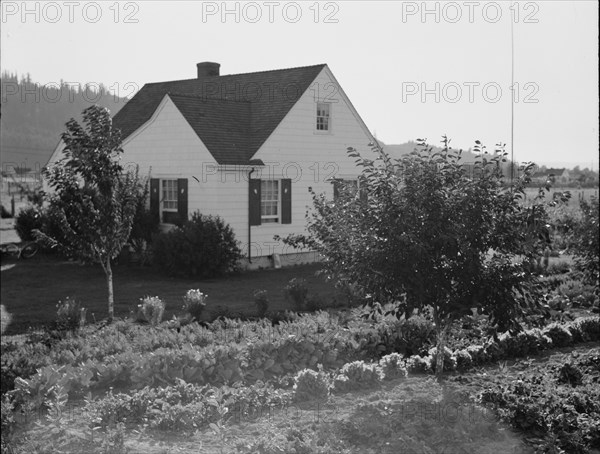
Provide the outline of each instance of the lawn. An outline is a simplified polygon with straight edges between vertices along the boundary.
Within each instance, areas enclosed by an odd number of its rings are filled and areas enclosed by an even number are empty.
[[[218,279],[203,280],[166,277],[163,273],[153,268],[124,265],[115,265],[114,270],[115,316],[125,318],[138,303],[140,298],[147,295],[158,296],[166,303],[165,320],[178,312],[182,304],[182,298],[188,289],[197,288],[208,295],[207,309],[208,315],[213,315],[227,308],[233,313],[240,313],[250,316],[254,315],[253,292],[257,289],[268,290],[271,311],[293,309],[292,304],[284,299],[283,288],[293,278],[304,278],[311,293],[318,295],[325,301],[331,301],[336,295],[335,287],[314,274],[320,267],[314,264],[277,269],[269,269],[245,272]],[[14,266],[2,272],[1,302],[14,317],[7,334],[23,333],[29,326],[37,326],[55,320],[57,302],[68,296],[76,298],[87,309],[88,321],[99,321],[107,316],[107,290],[104,274],[100,266],[82,266],[77,263],[46,256],[37,256],[29,260],[13,262]]]

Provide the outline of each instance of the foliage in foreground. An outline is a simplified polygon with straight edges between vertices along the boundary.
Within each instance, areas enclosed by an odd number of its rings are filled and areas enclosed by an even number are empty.
[[[600,388],[598,384],[600,377],[600,350],[596,348],[586,353],[565,355],[560,361],[539,366],[527,365],[526,369],[515,376],[505,377],[501,375],[491,378],[492,383],[479,393],[480,402],[494,406],[501,418],[509,422],[517,429],[531,433],[541,434],[539,444],[548,448],[561,448],[559,452],[578,453],[586,453],[600,446]]]
[[[408,315],[431,308],[437,336],[437,347],[442,351],[445,346],[447,330],[453,321],[471,313],[473,308],[488,316],[500,331],[520,329],[519,320],[541,308],[540,288],[531,267],[547,246],[545,233],[547,217],[543,189],[530,207],[521,203],[534,168],[533,164],[525,166],[511,188],[505,188],[500,165],[506,154],[501,148],[490,156],[478,141],[475,149],[478,156],[472,167],[461,163],[461,152],[449,148],[449,141],[444,137],[444,148],[440,153],[424,143],[412,154],[394,160],[377,146],[373,146],[374,160],[363,157],[350,147],[348,153],[362,169],[358,192],[345,191],[334,201],[313,193],[314,212],[307,214],[308,236],[289,236],[284,241],[290,244],[315,249],[323,256],[327,274],[334,279],[355,283],[377,303],[397,303],[396,314]],[[435,369],[441,373],[444,365],[441,361]]]
[[[351,390],[379,388],[385,380],[432,372],[435,363],[431,355],[410,357],[407,361],[398,354],[387,355],[375,363],[366,362],[373,341],[360,334],[369,321],[357,319],[359,330],[343,329],[330,337],[329,331],[335,325],[326,313],[303,316],[275,332],[260,332],[264,325],[225,320],[216,322],[210,330],[195,324],[183,326],[179,332],[166,326],[152,327],[118,323],[104,327],[92,337],[88,333],[72,334],[52,345],[45,353],[48,363],[27,380],[16,378],[17,388],[5,404],[23,410],[48,412],[48,427],[37,431],[47,438],[52,428],[65,424],[52,416],[55,408],[68,405],[72,397],[88,399],[87,414],[94,417],[85,421],[109,438],[123,436],[122,431],[142,427],[163,431],[192,432],[198,428],[218,424],[255,412],[252,402],[260,406],[260,412],[269,412],[267,407],[318,395],[324,398],[329,390],[340,396]],[[553,324],[545,328],[523,331],[514,336],[508,333],[467,349],[449,351],[450,362],[460,371],[492,362],[537,353],[553,346],[573,345],[579,342],[600,339],[600,317],[587,317],[565,324]],[[8,346],[3,349],[3,386],[6,361],[25,350],[30,355],[32,346]],[[585,378],[566,368],[557,375],[560,382],[577,384]],[[226,330],[242,326],[253,327],[240,334]],[[296,373],[296,392],[292,392],[288,378]],[[154,351],[152,355],[141,355],[132,351],[137,350]],[[86,355],[95,356],[104,360],[85,360]],[[5,421],[11,429],[10,410]],[[156,349],[157,344],[171,347]],[[196,346],[185,347],[191,340]]]

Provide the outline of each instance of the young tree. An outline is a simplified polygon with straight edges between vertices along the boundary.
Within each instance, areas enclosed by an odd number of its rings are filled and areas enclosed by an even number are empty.
[[[50,206],[55,214],[59,230],[54,238],[38,230],[35,234],[40,240],[57,247],[65,253],[81,260],[100,264],[106,276],[108,292],[108,321],[112,322],[114,315],[113,273],[111,262],[119,254],[129,237],[136,208],[137,195],[139,187],[137,171],[125,171],[120,163],[120,157],[122,153],[120,132],[112,127],[112,121],[107,109],[97,106],[91,106],[83,111],[83,127],[72,118],[66,125],[66,132],[61,135],[65,146],[63,151],[64,157],[51,167],[43,171],[51,189],[49,197]]]
[[[431,311],[437,332],[437,352],[444,352],[448,327],[453,321],[471,313],[472,308],[488,315],[499,329],[518,329],[518,319],[536,305],[536,277],[530,270],[531,263],[546,246],[546,238],[541,234],[545,227],[545,209],[538,197],[532,206],[523,205],[524,189],[534,168],[533,164],[525,166],[511,189],[503,184],[501,163],[507,158],[504,150],[489,155],[478,141],[475,150],[479,156],[472,166],[461,164],[461,151],[451,150],[444,136],[444,149],[436,153],[421,140],[416,151],[399,159],[393,159],[377,146],[372,147],[377,159],[364,159],[353,149],[347,150],[362,169],[358,192],[337,190],[339,197],[333,201],[313,193],[314,212],[307,214],[308,235],[290,236],[283,240],[289,244],[316,249],[323,256],[325,270],[330,277],[357,283],[376,303],[395,303],[394,315],[408,317],[418,311]],[[437,354],[436,373],[441,374],[443,367],[443,354]]]

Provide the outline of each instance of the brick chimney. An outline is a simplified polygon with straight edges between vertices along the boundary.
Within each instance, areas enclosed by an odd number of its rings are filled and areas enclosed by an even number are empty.
[[[202,62],[197,64],[197,76],[199,79],[209,77],[216,76],[220,75],[219,71],[220,65],[219,63],[209,62]]]

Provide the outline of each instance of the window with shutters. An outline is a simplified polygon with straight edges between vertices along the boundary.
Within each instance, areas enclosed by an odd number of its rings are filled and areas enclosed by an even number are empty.
[[[261,212],[261,223],[277,223],[280,219],[280,203],[281,199],[280,194],[280,184],[279,180],[261,180],[261,202],[260,206]]]
[[[150,178],[150,211],[153,218],[158,222],[168,224],[180,225],[188,220],[188,182],[186,178],[180,178],[176,179],[170,178]]]

